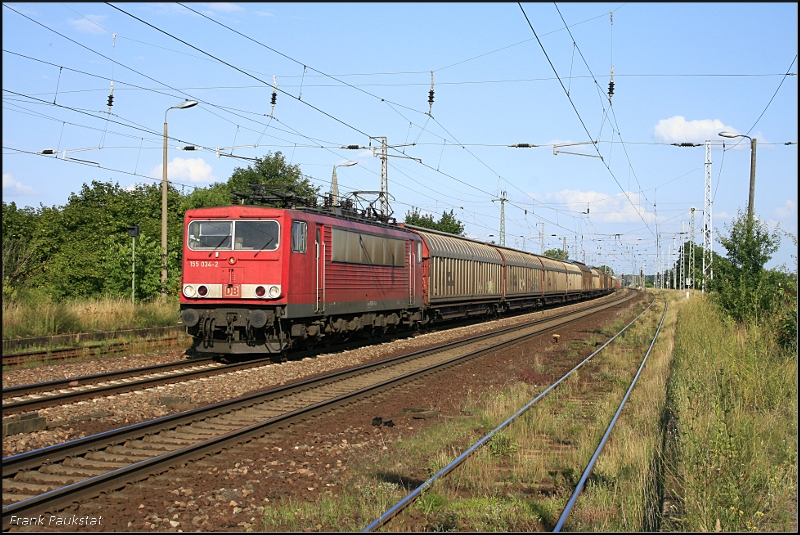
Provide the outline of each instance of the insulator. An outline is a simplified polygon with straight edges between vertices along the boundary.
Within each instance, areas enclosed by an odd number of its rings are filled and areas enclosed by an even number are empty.
[[[432,88],[429,92],[429,96],[428,103],[432,105],[434,101],[434,91]]]
[[[358,145],[349,145],[345,148],[352,150],[356,150],[360,148],[362,148]]]
[[[614,84],[613,80],[609,82],[608,92],[609,98],[613,97],[614,91]]]
[[[274,106],[276,104],[277,94],[274,90],[271,96],[271,105],[273,105]]]
[[[108,96],[108,100],[107,105],[109,107],[113,106],[113,94],[111,94]]]

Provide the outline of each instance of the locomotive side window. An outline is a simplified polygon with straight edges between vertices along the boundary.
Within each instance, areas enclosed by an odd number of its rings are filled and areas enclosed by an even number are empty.
[[[240,220],[235,222],[235,250],[243,250],[272,251],[277,249],[279,244],[279,224],[275,221],[262,221]]]
[[[292,227],[292,252],[306,253],[307,226],[307,223],[302,221],[294,221]]]
[[[196,250],[230,249],[232,240],[232,223],[229,221],[194,221],[190,223],[188,233],[188,244],[190,249]]]

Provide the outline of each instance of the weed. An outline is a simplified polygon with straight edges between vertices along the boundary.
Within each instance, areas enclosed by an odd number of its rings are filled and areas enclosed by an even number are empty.
[[[496,433],[489,439],[488,446],[490,451],[494,456],[499,457],[509,456],[517,450],[518,444],[512,442],[512,439],[504,432],[501,431]]]
[[[416,501],[416,505],[424,514],[428,515],[443,508],[447,505],[448,501],[443,495],[433,492],[424,492]]]

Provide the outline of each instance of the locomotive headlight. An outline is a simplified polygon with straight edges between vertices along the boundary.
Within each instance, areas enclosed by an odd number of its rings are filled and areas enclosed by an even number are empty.
[[[277,298],[280,294],[280,287],[278,286],[271,286],[269,289],[269,297],[275,299],[273,298]]]
[[[208,293],[208,288],[204,285],[202,285],[197,288],[197,292],[201,297],[205,297]]]
[[[234,265],[237,261],[238,260],[234,257],[230,257],[228,260],[228,262],[230,265]]]
[[[185,285],[183,291],[184,295],[188,298],[193,298],[196,294],[196,290],[194,286],[192,285]]]
[[[265,290],[264,286],[259,286],[255,288],[255,293],[257,297],[264,297],[266,293],[266,288]]]

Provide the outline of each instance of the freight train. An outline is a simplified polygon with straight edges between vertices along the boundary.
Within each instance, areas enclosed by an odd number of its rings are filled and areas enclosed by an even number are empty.
[[[610,275],[576,261],[562,261],[436,231],[372,219],[340,207],[272,207],[249,204],[236,204],[229,206],[188,210],[185,216],[181,308],[182,320],[197,352],[230,355],[252,353],[280,354],[290,348],[380,334],[399,328],[418,328],[442,320],[470,316],[496,316],[512,310],[534,309],[552,303],[563,303],[603,295],[619,287],[618,281]]]

